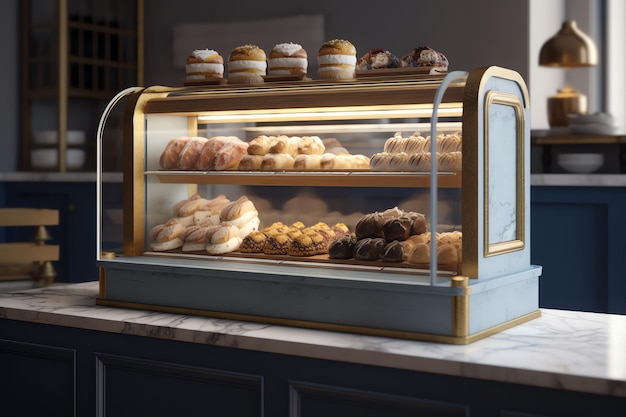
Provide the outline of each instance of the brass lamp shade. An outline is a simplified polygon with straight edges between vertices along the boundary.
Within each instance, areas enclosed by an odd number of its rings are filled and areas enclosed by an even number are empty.
[[[539,59],[539,65],[544,66],[569,68],[574,67],[595,66],[598,62],[598,56],[596,47],[593,41],[584,33],[578,29],[575,21],[565,21],[558,33],[547,41],[541,48]]]

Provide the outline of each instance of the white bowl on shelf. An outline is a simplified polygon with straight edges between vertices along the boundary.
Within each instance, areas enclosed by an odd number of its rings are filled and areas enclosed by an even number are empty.
[[[53,145],[58,143],[58,130],[41,130],[35,132],[33,136],[34,143],[40,145]],[[67,130],[66,133],[66,145],[81,145],[85,143],[86,136],[84,131],[74,130]]]
[[[31,164],[33,168],[42,169],[56,169],[58,161],[58,149],[35,149],[31,151]],[[85,151],[81,149],[66,149],[66,169],[81,169],[85,162]]]
[[[604,164],[604,155],[597,153],[573,153],[571,154],[560,154],[557,158],[558,165],[567,172],[576,173],[592,173],[599,169]]]

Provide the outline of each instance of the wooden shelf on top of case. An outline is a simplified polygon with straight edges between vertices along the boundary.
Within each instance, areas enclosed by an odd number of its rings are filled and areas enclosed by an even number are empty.
[[[146,171],[145,175],[156,175],[161,183],[217,184],[234,185],[279,186],[320,186],[343,187],[430,187],[430,173],[422,172],[373,172],[368,170],[358,171],[267,171]],[[461,188],[462,173],[446,172],[439,172],[437,181],[440,188]]]

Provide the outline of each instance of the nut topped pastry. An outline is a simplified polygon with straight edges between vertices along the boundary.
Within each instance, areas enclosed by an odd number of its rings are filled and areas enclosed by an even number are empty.
[[[323,79],[351,79],[355,77],[355,66],[357,61],[356,54],[356,49],[353,44],[346,40],[338,39],[334,39],[323,43],[318,52],[318,61],[319,65],[318,72],[319,77]]]

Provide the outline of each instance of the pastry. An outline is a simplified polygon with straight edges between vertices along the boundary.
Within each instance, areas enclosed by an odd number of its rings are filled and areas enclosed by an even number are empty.
[[[261,165],[261,170],[268,171],[280,170],[293,168],[294,164],[294,157],[289,154],[285,153],[269,153],[264,156]]]
[[[325,146],[321,139],[317,136],[302,136],[297,143],[297,154],[316,155],[322,155],[325,151]]]
[[[371,156],[370,161],[370,171],[389,171],[390,154],[387,152],[382,152],[380,153],[376,153]]]
[[[412,222],[411,229],[411,235],[421,235],[427,231],[427,225],[425,217],[422,213],[410,212],[406,214],[411,218]]]
[[[203,137],[190,137],[185,145],[178,155],[177,168],[183,170],[192,170],[196,168],[198,158],[202,150],[208,139]]]
[[[242,241],[242,240],[239,236],[239,229],[235,226],[221,226],[216,230],[215,230],[206,246],[206,251],[210,254],[222,254],[234,251],[238,249]]]
[[[276,142],[276,137],[274,136],[269,137],[265,135],[260,135],[251,140],[247,149],[248,154],[253,155],[263,155],[267,154],[270,150],[271,146],[273,146]]]
[[[299,75],[306,76],[308,64],[307,54],[300,44],[292,43],[280,43],[273,47],[269,54],[268,61],[268,75]]]
[[[358,60],[356,66],[356,70],[368,70],[386,68],[399,68],[399,59],[395,55],[388,51],[380,48],[376,48],[369,51]]]
[[[209,164],[209,170],[221,171],[230,170],[236,170],[243,156],[247,154],[248,143],[235,138],[224,144],[214,155]]]
[[[182,235],[185,230],[185,226],[178,222],[169,220],[167,223],[154,226],[149,233],[149,236],[152,240],[151,249],[155,251],[163,251],[175,249],[183,246],[184,240],[183,242]]]
[[[189,80],[202,80],[216,78],[223,78],[224,66],[224,62],[222,56],[216,51],[209,49],[202,49],[200,50],[194,50],[186,61],[186,78]]]
[[[261,169],[261,165],[263,160],[264,155],[255,155],[247,154],[242,156],[241,160],[239,161],[238,170],[243,171],[257,171]]]
[[[219,225],[221,221],[219,214],[213,211],[209,210],[199,210],[192,213],[193,220],[193,224],[197,226],[204,226],[202,227]]]
[[[215,136],[208,139],[201,151],[197,161],[196,168],[200,170],[210,170],[211,168],[212,162],[215,155],[225,144],[235,139],[234,137],[220,136]]]
[[[260,231],[253,231],[243,238],[242,242],[238,250],[243,253],[262,253],[264,245],[265,245],[266,237],[265,233]]]
[[[291,137],[285,135],[281,135],[276,138],[276,142],[271,146],[268,153],[283,154],[288,154],[294,157],[298,154],[298,149],[300,138],[295,136]]]
[[[328,248],[328,252],[329,258],[334,259],[348,259],[353,258],[353,255],[356,242],[356,238],[353,236],[347,235],[333,241]]]
[[[448,70],[449,63],[445,55],[427,46],[418,46],[400,59],[400,67],[432,67],[430,74],[446,73]]]
[[[378,211],[373,213],[367,214],[360,218],[357,222],[355,226],[355,235],[357,240],[360,240],[364,238],[375,238],[384,236],[382,229],[385,220]]]
[[[387,242],[391,242],[395,240],[400,241],[404,241],[411,235],[411,231],[413,222],[409,217],[404,215],[398,217],[389,219],[383,223],[382,229],[384,237]]]
[[[370,158],[364,155],[359,154],[355,155],[347,154],[340,154],[336,155],[331,153],[325,153],[322,157],[320,164],[321,169],[329,170],[330,169],[369,169],[370,167]]]
[[[404,247],[400,241],[395,240],[388,243],[384,248],[381,257],[383,261],[392,262],[402,262],[404,259]]]
[[[166,146],[160,157],[159,164],[162,169],[176,169],[178,166],[178,158],[180,153],[187,143],[189,139],[188,137],[177,137],[170,140]]]
[[[186,229],[182,236],[184,243],[182,247],[182,252],[197,251],[202,251],[206,249],[206,245],[209,241],[213,233],[221,227],[217,225],[211,226],[191,226]]]
[[[293,169],[313,170],[317,170],[321,169],[321,164],[320,166],[322,155],[315,155],[301,154],[296,156],[294,160],[294,164]]]
[[[355,77],[356,53],[356,49],[353,44],[346,40],[334,39],[323,43],[318,52],[318,74],[321,79],[351,79]]]
[[[263,254],[276,255],[287,255],[292,239],[285,233],[278,233],[276,234],[267,234],[265,242],[263,249]]]
[[[423,265],[430,263],[430,243],[425,243],[419,242],[414,244],[409,254],[408,253],[407,262],[411,263]]]
[[[251,233],[254,232],[258,231],[258,229],[260,224],[260,220],[258,216],[254,216],[253,218],[246,222],[241,224],[238,226],[239,232],[239,236],[242,240],[244,238]]]
[[[357,241],[355,245],[354,254],[354,258],[358,260],[378,260],[382,256],[384,249],[386,245],[386,241],[381,238],[365,238]]]
[[[311,256],[327,252],[327,247],[328,247],[324,238],[320,233],[309,233],[305,234],[301,234],[292,240],[287,250],[287,254],[291,256]]]
[[[226,225],[233,225],[238,227],[243,225],[251,220],[259,214],[252,201],[245,196],[243,196],[235,201],[231,202],[224,206],[220,213],[221,224]]]
[[[448,152],[437,154],[437,158],[438,168],[439,171],[445,171],[458,172],[462,171],[462,153],[458,151],[454,152]]]
[[[257,46],[249,44],[237,47],[231,51],[228,60],[228,83],[260,83],[264,82],[263,76],[266,75],[267,64],[265,52]]]

